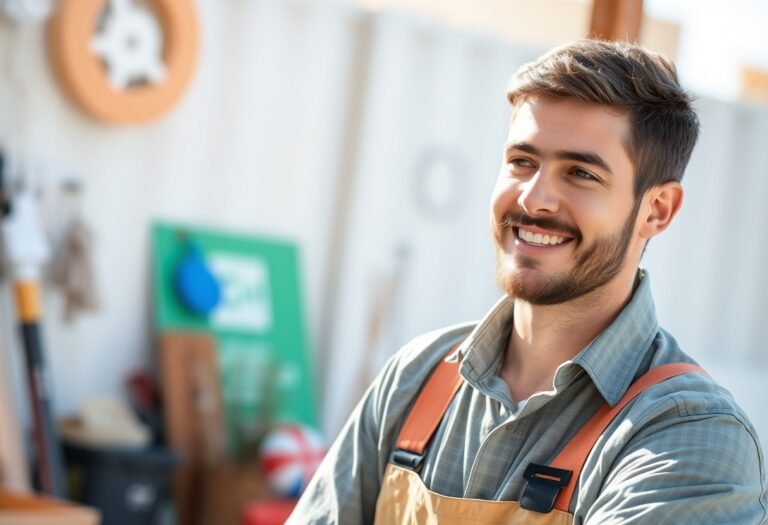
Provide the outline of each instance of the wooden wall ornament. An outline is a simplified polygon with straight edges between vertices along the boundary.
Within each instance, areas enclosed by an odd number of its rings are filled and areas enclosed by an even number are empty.
[[[133,0],[61,0],[50,21],[48,29],[49,52],[53,68],[66,91],[86,112],[103,121],[118,124],[146,122],[163,114],[180,98],[193,73],[198,54],[199,38],[197,18],[192,0],[151,0],[140,5]]]
[[[607,40],[622,40],[632,42],[637,42],[640,34],[643,12],[643,0],[593,0],[592,5],[590,24],[588,38]]]

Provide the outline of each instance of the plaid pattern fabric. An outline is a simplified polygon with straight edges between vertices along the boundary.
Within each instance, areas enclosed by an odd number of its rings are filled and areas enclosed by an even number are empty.
[[[503,297],[480,323],[455,326],[424,335],[409,343],[388,362],[350,417],[287,523],[353,524],[372,523],[382,475],[401,425],[425,378],[453,344],[465,337],[457,353],[465,382],[448,409],[425,456],[421,478],[429,489],[447,496],[493,500],[518,500],[524,484],[522,473],[530,462],[548,463],[602,404],[616,404],[633,380],[655,366],[671,362],[692,362],[671,336],[657,325],[648,277],[641,270],[633,298],[611,325],[573,359],[558,366],[551,390],[534,394],[519,410],[503,380],[497,375],[512,325],[513,301]],[[575,524],[640,523],[661,524],[757,524],[765,522],[767,501],[763,455],[754,428],[726,390],[704,374],[693,373],[671,379],[652,387],[630,403],[597,442],[584,467],[571,508]]]

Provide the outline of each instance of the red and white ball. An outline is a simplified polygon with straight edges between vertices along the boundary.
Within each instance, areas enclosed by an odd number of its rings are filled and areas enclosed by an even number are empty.
[[[261,445],[261,457],[267,483],[272,493],[278,496],[294,498],[298,497],[307,485],[327,450],[324,441],[318,432],[308,427],[300,425],[281,425],[268,434]]]

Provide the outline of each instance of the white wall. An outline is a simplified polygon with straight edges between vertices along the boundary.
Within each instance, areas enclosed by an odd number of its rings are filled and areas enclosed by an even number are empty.
[[[669,230],[651,242],[643,263],[650,269],[659,319],[676,337],[684,348],[704,365],[712,375],[730,389],[758,427],[763,443],[768,443],[768,414],[763,407],[768,395],[768,354],[763,337],[763,327],[768,315],[768,281],[763,270],[768,266],[768,208],[764,205],[768,192],[768,108],[716,101],[702,97],[697,103],[701,121],[701,136],[683,180],[686,194],[681,212]]]
[[[380,366],[400,345],[417,334],[443,325],[479,318],[500,295],[494,284],[494,256],[488,231],[490,191],[499,170],[508,117],[505,89],[510,73],[539,54],[530,50],[514,49],[494,39],[450,30],[418,18],[386,14],[375,17],[370,38],[370,59],[354,173],[354,183],[345,240],[330,350],[328,375],[334,374],[333,387],[326,390],[325,426],[335,433]],[[399,286],[395,295],[386,305],[381,302],[393,278]],[[354,373],[335,373],[343,369]]]
[[[3,20],[0,25],[0,146],[25,163],[44,163],[59,173],[74,174],[83,184],[83,211],[96,233],[95,257],[103,304],[101,311],[65,326],[60,320],[61,309],[55,294],[48,294],[44,332],[54,387],[55,409],[60,413],[72,412],[88,395],[121,394],[126,373],[151,361],[149,250],[149,224],[153,219],[162,218],[292,239],[300,245],[311,334],[319,332],[330,241],[336,214],[337,178],[340,172],[359,12],[342,4],[269,0],[220,2],[211,0],[198,2],[202,41],[198,68],[186,94],[173,111],[154,123],[131,127],[112,127],[92,120],[66,98],[52,76],[45,53],[42,26],[15,27]],[[14,362],[17,399],[24,396],[10,304],[3,310],[5,348]],[[25,413],[26,401],[18,401]]]
[[[508,115],[504,94],[507,79],[519,64],[539,54],[475,34],[456,32],[419,19],[384,13],[374,16],[331,2],[262,0],[198,1],[203,36],[199,68],[184,98],[170,114],[150,125],[114,128],[92,121],[65,99],[48,69],[40,27],[15,28],[0,22],[0,144],[19,158],[61,167],[79,177],[84,186],[84,211],[96,233],[96,261],[104,305],[101,311],[64,326],[56,294],[48,294],[45,333],[58,413],[72,412],[86,396],[121,393],[125,373],[151,362],[148,222],[159,217],[295,239],[302,249],[307,306],[325,404],[324,425],[333,434],[358,396],[360,384],[402,343],[419,332],[444,324],[481,317],[499,293],[493,285],[493,256],[488,231],[488,201],[499,164]],[[761,271],[767,262],[764,201],[766,195],[768,114],[761,110],[703,100],[699,102],[704,133],[685,181],[687,196],[682,214],[667,234],[653,241],[644,261],[650,270],[660,318],[687,350],[736,393],[768,441],[768,418],[758,404],[768,393],[765,383],[768,355],[760,341],[768,284]],[[17,406],[26,413],[19,359],[7,289],[2,294],[3,349],[12,364]],[[398,293],[387,304],[382,284],[399,277]],[[425,212],[424,198],[437,207]],[[371,327],[380,318],[380,332]]]

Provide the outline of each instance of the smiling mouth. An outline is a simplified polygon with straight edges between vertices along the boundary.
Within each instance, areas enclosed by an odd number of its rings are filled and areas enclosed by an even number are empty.
[[[561,245],[571,240],[571,238],[552,234],[544,234],[531,232],[520,227],[514,229],[517,237],[528,244],[538,246],[554,246]]]

